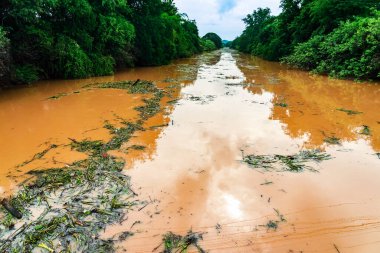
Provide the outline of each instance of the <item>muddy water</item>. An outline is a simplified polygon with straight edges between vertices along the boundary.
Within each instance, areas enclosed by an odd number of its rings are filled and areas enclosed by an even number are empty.
[[[283,66],[227,51],[222,51],[210,57],[201,56],[164,67],[138,69],[121,73],[113,77],[78,81],[43,83],[32,88],[9,91],[0,94],[0,140],[7,145],[0,145],[1,185],[5,191],[18,181],[19,176],[31,169],[63,165],[81,157],[63,145],[68,143],[67,138],[85,139],[83,138],[108,139],[107,132],[102,127],[104,120],[117,121],[118,117],[133,119],[138,116],[133,108],[141,103],[142,97],[114,90],[91,90],[73,93],[87,83],[116,80],[143,79],[154,80],[163,88],[171,91],[171,96],[162,100],[163,111],[147,122],[145,128],[162,125],[137,134],[128,145],[146,145],[146,150],[127,153],[122,150],[114,153],[127,159],[126,174],[131,175],[133,187],[141,199],[150,200],[150,204],[137,212],[131,212],[124,223],[110,226],[102,237],[107,238],[130,229],[135,235],[117,245],[120,251],[126,248],[128,252],[152,252],[161,242],[161,236],[168,231],[184,235],[189,229],[206,233],[201,245],[210,252],[315,252],[376,253],[380,251],[380,159],[376,153],[380,152],[380,85],[333,80],[299,71],[288,70]],[[253,169],[241,162],[243,155],[292,154],[308,148],[318,148],[332,155],[334,159],[311,165],[320,172],[269,172]],[[28,159],[51,143],[62,144],[59,149],[49,152],[44,158],[17,169],[13,167]],[[277,230],[269,229],[264,225],[279,219],[278,211],[287,221],[279,222]],[[63,92],[72,94],[57,100],[45,100],[50,96]],[[340,145],[327,144],[324,140],[333,136],[342,140]],[[339,108],[362,113],[349,116]],[[370,129],[370,135],[361,134],[364,125]],[[167,101],[179,99],[174,105]]]

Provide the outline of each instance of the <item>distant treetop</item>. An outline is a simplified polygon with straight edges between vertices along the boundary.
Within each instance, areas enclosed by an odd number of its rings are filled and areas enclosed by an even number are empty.
[[[203,39],[210,40],[214,42],[215,46],[219,49],[222,48],[223,45],[222,40],[216,33],[207,33],[206,35],[201,38]]]

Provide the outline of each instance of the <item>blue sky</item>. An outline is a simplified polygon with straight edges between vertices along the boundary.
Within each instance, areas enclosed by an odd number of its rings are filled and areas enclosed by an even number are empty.
[[[200,35],[202,36],[208,32],[215,32],[220,35],[223,39],[232,40],[237,36],[240,35],[244,28],[244,24],[242,20],[246,15],[252,13],[252,11],[260,7],[268,7],[272,10],[272,14],[276,15],[281,12],[279,6],[280,4],[280,0],[173,0],[181,13],[187,13],[190,19],[196,19]]]

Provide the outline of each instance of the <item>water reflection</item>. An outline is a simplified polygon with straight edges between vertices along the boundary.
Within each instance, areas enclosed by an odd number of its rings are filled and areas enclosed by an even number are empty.
[[[54,167],[63,167],[77,160],[85,158],[83,154],[73,151],[68,147],[63,146],[46,154],[43,159],[39,159],[19,168],[17,166],[53,144],[64,145],[69,143],[68,138],[78,139],[109,140],[109,131],[103,128],[105,120],[117,125],[120,118],[133,121],[137,119],[138,113],[134,108],[141,105],[143,96],[131,95],[119,90],[90,90],[82,89],[86,84],[117,81],[142,79],[154,81],[161,89],[172,85],[170,96],[163,99],[162,106],[166,108],[164,114],[159,114],[147,122],[151,126],[169,124],[168,117],[173,106],[167,106],[166,102],[179,98],[181,87],[192,83],[196,78],[196,74],[199,67],[205,61],[211,63],[220,60],[220,52],[216,52],[178,61],[166,66],[139,68],[122,71],[113,76],[74,80],[44,81],[30,87],[1,91],[0,96],[0,157],[0,194],[7,194],[25,179],[25,173],[34,169],[42,169]],[[130,167],[135,160],[144,159],[153,155],[156,149],[155,142],[164,127],[159,127],[154,129],[140,133],[138,138],[134,138],[135,142],[148,147],[144,152],[134,151],[124,154],[129,146],[124,146],[119,155],[127,158],[127,162]],[[49,100],[48,98],[59,94],[69,94],[56,100]],[[163,81],[170,76],[170,83]]]
[[[355,141],[361,139],[367,140],[375,151],[380,151],[380,83],[357,83],[345,80],[333,80],[326,77],[314,76],[302,71],[289,70],[277,63],[268,62],[254,57],[244,56],[238,56],[238,63],[239,67],[246,77],[248,83],[261,84],[247,88],[255,94],[261,94],[263,90],[273,93],[274,97],[271,103],[276,104],[285,103],[288,107],[274,106],[270,119],[279,120],[286,125],[286,132],[294,138],[306,135],[310,136],[306,145],[310,147],[325,147],[325,138],[333,136],[340,138],[344,142]],[[359,134],[364,126],[368,126],[372,134],[368,135]],[[359,114],[351,115],[336,109],[342,109],[360,112]],[[253,71],[249,66],[257,66]]]

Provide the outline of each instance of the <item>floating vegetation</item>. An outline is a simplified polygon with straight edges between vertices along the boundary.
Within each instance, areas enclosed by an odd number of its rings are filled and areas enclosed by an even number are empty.
[[[98,155],[105,151],[104,150],[105,145],[102,141],[96,140],[95,141],[84,139],[86,140],[79,141],[70,138],[71,142],[70,146],[72,147],[70,148],[79,152],[82,152],[94,155]]]
[[[61,98],[62,97],[68,96],[70,94],[66,93],[58,93],[58,94],[47,98],[50,100],[57,100]]]
[[[140,112],[140,117],[144,119],[150,118],[151,117],[160,111],[160,103],[162,96],[163,98],[163,94],[162,92],[156,93],[154,97],[149,99],[143,99],[146,105],[137,107],[135,109]]]
[[[218,222],[215,227],[215,229],[216,229],[218,234],[220,234],[220,233],[222,229],[222,227]]]
[[[145,150],[146,148],[146,146],[138,145],[133,145],[131,146],[127,149],[138,150]]]
[[[267,224],[266,223],[267,230],[272,230],[276,231],[278,227],[278,221],[269,220]]]
[[[275,213],[276,213],[277,219],[275,220],[270,220],[264,225],[260,225],[266,227],[267,231],[271,230],[276,231],[277,231],[278,228],[280,223],[286,222],[286,220],[284,216],[278,211],[280,210],[274,209]]]
[[[341,145],[341,140],[338,138],[334,136],[330,136],[332,137],[326,137],[324,140],[324,142],[329,144],[336,145]]]
[[[253,84],[247,83],[228,83],[225,85],[230,86],[253,86]],[[256,86],[259,86],[259,84],[256,84]]]
[[[57,145],[53,144],[49,146],[49,147],[42,151],[34,155],[31,159],[27,160],[20,164],[15,167],[18,168],[19,168],[24,166],[36,160],[38,160],[44,157],[49,151],[58,147]]]
[[[175,100],[168,101],[167,104],[177,104],[180,99],[173,99]]]
[[[203,97],[191,95],[189,95],[188,94],[187,99],[191,101],[200,102],[202,104],[206,104],[215,100],[216,96],[212,95],[203,96]]]
[[[197,249],[199,253],[206,253],[206,251],[201,248],[198,241],[203,240],[203,233],[192,232],[191,229],[185,236],[177,235],[171,232],[169,232],[163,236],[162,244],[157,247],[157,248],[152,251],[156,250],[163,244],[164,245],[164,249],[163,253],[188,252],[187,251],[187,249],[192,246],[196,248]]]
[[[363,124],[362,129],[359,133],[363,135],[369,135],[367,136],[371,135],[371,131],[369,127],[370,126],[364,125]]]
[[[163,80],[162,81],[162,82],[171,83],[177,82],[178,80],[174,78],[167,78]]]
[[[280,81],[281,80],[277,78],[272,76],[269,76],[267,77],[269,84],[278,84]]]
[[[144,80],[137,79],[136,81],[128,81],[112,82],[100,84],[95,84],[94,87],[101,88],[124,89],[127,90],[129,93],[134,94],[141,94],[156,93],[159,89],[152,82]]]
[[[108,225],[122,220],[125,210],[132,210],[136,207],[137,212],[140,206],[148,203],[134,200],[135,193],[130,186],[130,178],[121,172],[124,167],[124,161],[109,155],[107,151],[121,148],[122,144],[128,141],[137,130],[143,131],[144,120],[152,116],[160,110],[159,102],[164,93],[152,83],[138,80],[134,82],[123,82],[102,84],[96,85],[100,88],[115,88],[126,89],[132,93],[153,93],[152,98],[144,100],[145,106],[138,108],[141,118],[136,123],[123,121],[119,128],[107,122],[104,127],[109,130],[112,136],[110,141],[104,142],[97,140],[79,140],[71,139],[70,145],[72,149],[88,154],[89,158],[67,165],[64,169],[53,168],[42,171],[32,171],[28,173],[35,178],[32,183],[26,184],[10,199],[2,200],[0,208],[0,252],[32,252],[44,250],[50,252],[114,252],[114,240],[104,240],[99,238],[99,232]],[[40,159],[50,150],[58,146],[52,144],[50,147],[37,154],[30,160],[23,163],[26,164],[36,159]],[[120,235],[119,240],[124,240],[133,235],[129,230]],[[196,233],[193,237],[189,236],[184,239],[190,245],[195,241]],[[129,148],[144,150],[143,146],[134,145]]]
[[[135,195],[130,188],[129,178],[121,172],[125,163],[112,157],[90,157],[92,158],[75,163],[64,169],[53,169],[45,171],[34,171],[30,173],[37,177],[33,183],[24,187],[16,196],[9,200],[10,205],[24,215],[21,220],[16,220],[7,208],[1,208],[0,213],[3,217],[0,224],[0,252],[31,252],[38,248],[52,249],[56,252],[113,252],[113,242],[99,239],[98,233],[108,224],[120,221],[125,208],[130,209],[141,203],[130,200]],[[30,210],[38,210],[43,212],[35,218]],[[15,229],[15,223],[21,224]]]
[[[275,106],[281,107],[285,107],[284,108],[289,106],[287,105],[289,104],[282,102],[280,103],[275,103]]]
[[[270,181],[265,180],[265,182],[260,184],[261,185],[267,185],[274,184],[272,183],[274,182]]]
[[[340,108],[336,109],[336,110],[347,113],[347,115],[352,115],[361,114],[364,112],[355,111],[342,108]]]
[[[236,79],[240,79],[240,77],[238,76],[226,76],[225,79],[234,79],[232,80]]]
[[[249,155],[243,157],[243,162],[254,168],[261,168],[267,171],[278,171],[301,172],[305,170],[316,172],[314,168],[305,164],[309,162],[314,162],[319,163],[326,160],[333,158],[328,154],[319,150],[304,150],[294,155]]]

